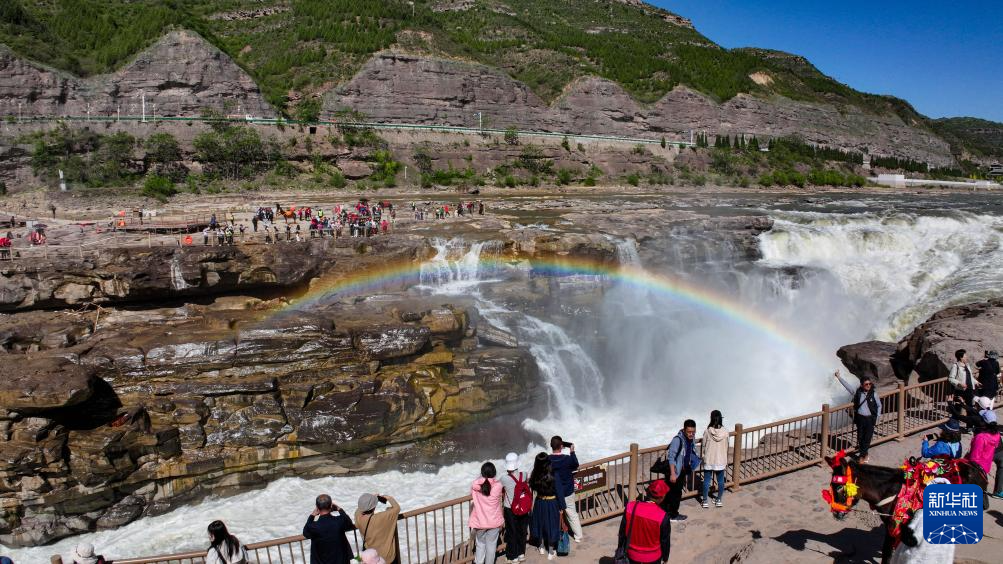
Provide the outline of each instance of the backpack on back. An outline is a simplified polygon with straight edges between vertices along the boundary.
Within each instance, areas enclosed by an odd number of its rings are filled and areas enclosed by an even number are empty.
[[[514,515],[521,516],[529,514],[532,508],[533,502],[533,497],[531,489],[528,484],[523,478],[523,474],[520,472],[518,478],[509,471],[509,475],[515,481],[515,485],[513,497],[511,501],[511,509]]]

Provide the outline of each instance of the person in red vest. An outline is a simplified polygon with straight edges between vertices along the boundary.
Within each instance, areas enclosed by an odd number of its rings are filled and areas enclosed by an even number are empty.
[[[667,514],[660,506],[665,497],[669,492],[669,486],[662,480],[656,480],[647,487],[648,501],[632,501],[627,504],[619,529],[617,555],[625,552],[628,560],[632,564],[664,563],[669,560],[670,550],[671,523]]]

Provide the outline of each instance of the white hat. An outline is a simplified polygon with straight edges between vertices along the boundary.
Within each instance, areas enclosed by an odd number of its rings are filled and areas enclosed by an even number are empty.
[[[98,562],[98,558],[94,556],[94,549],[92,544],[84,542],[78,544],[71,557],[71,560],[77,564],[95,564]]]
[[[515,452],[511,452],[506,455],[505,460],[506,470],[511,472],[518,469],[518,456]]]
[[[975,403],[983,410],[991,409],[993,403],[993,399],[983,396],[978,396],[974,398]]]

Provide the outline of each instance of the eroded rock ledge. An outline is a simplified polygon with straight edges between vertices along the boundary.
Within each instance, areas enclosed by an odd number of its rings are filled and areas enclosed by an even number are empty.
[[[32,324],[19,324],[16,339],[29,353],[0,367],[5,387],[0,392],[0,504],[0,542],[10,546],[35,545],[80,532],[121,526],[143,515],[155,514],[206,495],[252,486],[282,475],[320,476],[371,469],[384,449],[430,437],[483,417],[523,407],[531,401],[537,382],[535,362],[525,349],[514,348],[514,338],[478,320],[467,304],[445,304],[416,300],[370,305],[337,303],[294,312],[254,298],[227,298],[213,304],[143,312],[109,311],[95,330],[83,316],[68,320],[63,312],[32,312]],[[80,342],[46,340],[47,331],[68,326],[81,333]],[[478,341],[478,324],[487,336]]]

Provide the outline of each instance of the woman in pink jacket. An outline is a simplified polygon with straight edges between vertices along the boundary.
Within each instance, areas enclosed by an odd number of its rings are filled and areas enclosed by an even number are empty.
[[[499,534],[504,521],[503,512],[503,485],[495,477],[497,473],[494,465],[490,461],[482,464],[481,477],[472,482],[471,493],[472,498],[469,525],[471,533],[475,540],[475,564],[494,564],[496,557]]]
[[[1001,441],[998,425],[996,422],[990,422],[984,427],[977,428],[976,433],[972,440],[969,453],[967,458],[984,469],[988,476],[990,474],[994,456],[997,447]]]

